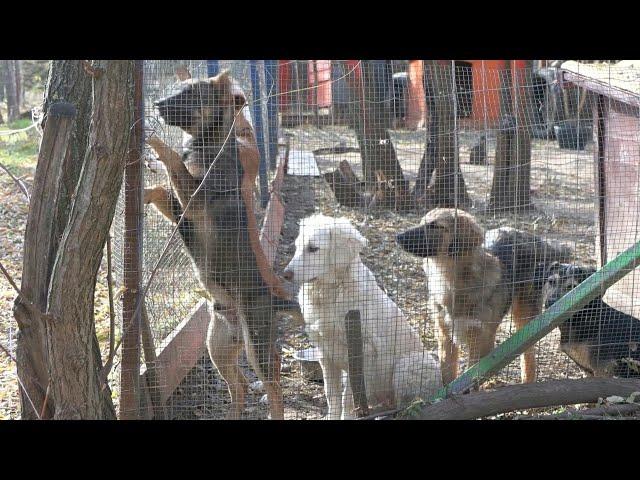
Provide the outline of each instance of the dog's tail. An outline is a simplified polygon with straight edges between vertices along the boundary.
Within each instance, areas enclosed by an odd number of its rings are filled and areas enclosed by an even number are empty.
[[[431,352],[425,350],[415,352],[411,352],[401,357],[395,364],[393,383],[397,409],[407,405],[419,397],[426,401],[437,392],[442,386],[442,377],[439,363],[435,357]]]

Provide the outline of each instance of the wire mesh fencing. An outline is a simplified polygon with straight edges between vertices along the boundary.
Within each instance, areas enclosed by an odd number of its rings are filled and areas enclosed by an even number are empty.
[[[146,415],[172,419],[267,418],[303,419],[367,417],[396,411],[429,398],[638,239],[638,114],[640,89],[635,62],[601,63],[565,62],[562,66],[530,61],[338,61],[334,60],[238,61],[162,60],[144,62],[145,133],[143,258],[142,377],[139,398]],[[590,376],[638,377],[640,332],[633,271],[528,349],[482,382],[482,387]],[[123,278],[123,195],[113,225],[115,277],[119,288]]]

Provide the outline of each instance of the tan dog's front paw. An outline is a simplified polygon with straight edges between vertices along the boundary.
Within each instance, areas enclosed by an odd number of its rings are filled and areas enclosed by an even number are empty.
[[[168,146],[157,136],[158,135],[152,134],[146,139],[146,143],[157,152],[158,150]]]
[[[164,187],[160,186],[156,186],[144,189],[143,199],[144,205],[152,203],[157,204],[167,201],[168,193]]]
[[[159,161],[163,163],[168,168],[171,173],[172,170],[176,171],[181,168],[184,168],[181,156],[165,143],[164,141],[154,134],[152,134],[146,139],[146,143],[156,152]]]

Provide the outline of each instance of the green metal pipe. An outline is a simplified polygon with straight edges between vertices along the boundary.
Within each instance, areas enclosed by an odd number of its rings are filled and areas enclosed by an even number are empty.
[[[640,241],[620,254],[541,314],[534,319],[457,378],[437,392],[430,402],[434,402],[443,399],[453,394],[459,394],[470,388],[476,383],[480,384],[485,381],[488,377],[501,369],[564,321],[572,316],[574,312],[582,308],[605,289],[611,286],[640,264]]]

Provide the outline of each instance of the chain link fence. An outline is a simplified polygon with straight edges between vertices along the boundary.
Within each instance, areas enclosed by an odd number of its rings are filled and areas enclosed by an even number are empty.
[[[143,253],[141,271],[144,293],[139,417],[172,419],[275,418],[296,419],[349,418],[391,415],[430,398],[608,262],[638,241],[639,135],[640,80],[636,61],[588,61],[248,60],[151,60],[143,62],[144,128],[147,141],[143,158],[144,229],[137,232]],[[640,324],[634,270],[532,346],[482,382],[482,388],[594,376],[640,377]],[[124,188],[112,227],[114,290],[120,296],[125,287]],[[117,384],[119,372],[116,365],[110,380]]]

